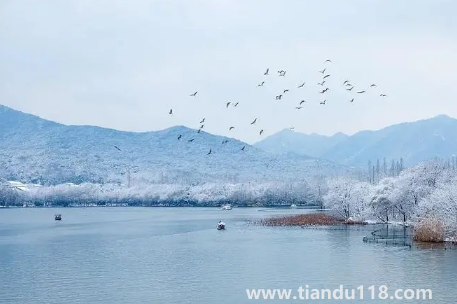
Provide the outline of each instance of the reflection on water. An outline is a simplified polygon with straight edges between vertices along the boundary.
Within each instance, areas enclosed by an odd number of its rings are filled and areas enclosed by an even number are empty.
[[[361,240],[373,230],[371,226],[324,229],[302,229],[298,227],[259,227],[246,224],[249,219],[282,214],[293,214],[307,211],[299,209],[284,209],[261,212],[254,208],[235,208],[229,212],[217,208],[103,208],[69,209],[20,209],[0,210],[0,303],[220,303],[252,303],[246,296],[245,288],[286,288],[295,289],[309,284],[310,288],[338,288],[340,284],[350,288],[386,285],[391,289],[430,288],[433,292],[433,303],[454,303],[456,295],[455,284],[457,277],[457,250],[414,250],[404,247],[365,243]],[[227,225],[227,231],[216,231],[216,223],[222,219]],[[373,303],[398,303],[398,300],[369,300]],[[54,213],[62,213],[63,222],[54,222]],[[323,301],[319,303],[333,303],[335,300]],[[284,301],[264,300],[268,303]]]

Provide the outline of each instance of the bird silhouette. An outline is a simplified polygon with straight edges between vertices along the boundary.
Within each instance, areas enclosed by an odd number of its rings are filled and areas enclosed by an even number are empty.
[[[326,100],[325,100],[321,102],[320,103],[320,104],[325,105],[326,104]]]
[[[386,97],[388,96],[384,94],[380,94],[381,97]]]
[[[302,83],[302,84],[297,87],[300,88],[304,86],[306,82]]]
[[[237,107],[239,103],[240,102],[236,102],[234,105],[234,107]]]
[[[286,71],[281,71],[280,75],[278,75],[284,77],[286,73]]]
[[[235,129],[236,128],[232,126],[228,129],[231,130]]]
[[[196,96],[198,92],[197,90],[196,92],[195,92],[189,96]]]
[[[281,100],[281,99],[283,95],[278,95],[277,97],[276,95],[276,100]]]
[[[200,124],[204,123],[205,122],[205,118],[203,118],[200,122]]]
[[[178,138],[179,141],[182,137],[182,135],[179,135]]]
[[[354,98],[353,97],[350,101],[350,102],[354,102]]]
[[[173,110],[171,108],[169,111],[170,116],[171,115],[173,114]]]
[[[330,62],[331,64],[332,61],[328,59],[323,63]]]
[[[363,91],[359,91],[355,92],[360,94],[365,92],[365,90],[361,90]]]
[[[303,107],[299,106],[294,108],[298,109],[296,110],[303,109],[301,108]]]
[[[212,154],[212,150],[211,148],[207,154],[208,155]]]
[[[261,136],[263,134],[264,130],[262,129],[259,133]]]
[[[224,144],[228,143],[228,140],[224,140],[223,142],[222,140],[222,144]]]
[[[264,85],[265,82],[263,80],[262,83],[258,84],[259,87]]]
[[[241,149],[243,152],[245,150],[245,146],[244,145]]]
[[[323,74],[324,74],[326,70],[326,68],[325,67],[322,71],[318,71]]]
[[[227,102],[226,105],[227,109],[231,103],[232,102]]]
[[[197,133],[200,133],[201,132],[201,128],[199,129],[198,129]]]
[[[346,84],[349,83],[349,80],[345,80],[343,83],[344,86]]]
[[[350,91],[354,88],[354,87],[353,86],[350,88],[345,90]]]
[[[300,106],[301,105],[307,101],[303,100],[300,102]]]
[[[374,84],[371,84],[370,87],[376,87],[378,85]]]
[[[269,72],[269,68],[267,68],[267,69],[264,73],[264,75],[270,75],[268,74]]]
[[[252,123],[251,121],[251,125],[255,124],[257,120],[257,119],[256,117]]]
[[[188,142],[193,142],[195,140],[193,139],[189,139]]]
[[[324,79],[330,76],[330,74],[328,74],[324,76],[323,79]]]
[[[284,94],[290,90],[288,89],[284,89],[283,91],[283,95]]]
[[[320,83],[317,84],[323,86],[324,85],[326,81],[325,80]]]
[[[113,147],[120,151],[122,150],[116,146]]]
[[[204,128],[204,124],[203,123],[200,127],[200,129],[203,129]]]

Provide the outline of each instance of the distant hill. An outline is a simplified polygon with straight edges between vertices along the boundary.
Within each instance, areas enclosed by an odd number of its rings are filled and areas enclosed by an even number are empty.
[[[316,174],[334,174],[347,172],[346,168],[328,161],[322,161],[294,154],[282,155],[273,155],[260,149],[234,139],[214,135],[204,132],[199,133],[195,130],[183,126],[179,126],[152,132],[127,132],[91,126],[69,126],[53,122],[0,105],[0,178],[42,184],[48,184],[92,182],[126,182],[130,171],[130,180],[139,183],[172,183],[197,184],[202,182],[303,179]],[[211,148],[212,154],[206,155]],[[222,144],[225,139],[229,143]],[[240,150],[245,145],[245,151]]]
[[[332,136],[325,136],[314,133],[309,135],[286,129],[270,136],[254,145],[255,146],[265,151],[276,154],[291,153],[295,153],[299,155],[311,157],[319,157],[339,143],[348,138],[348,135],[342,133],[338,133]]]
[[[293,135],[283,131],[273,135],[254,145],[270,152],[280,153],[289,152],[317,157],[335,162],[343,165],[361,167],[366,167],[369,160],[374,161],[385,158],[387,160],[403,158],[405,166],[411,166],[425,160],[436,157],[443,158],[450,158],[453,154],[457,154],[457,120],[445,115],[440,115],[435,117],[414,122],[403,123],[394,125],[375,131],[361,131],[349,137],[341,134],[330,137],[301,134],[297,133]]]

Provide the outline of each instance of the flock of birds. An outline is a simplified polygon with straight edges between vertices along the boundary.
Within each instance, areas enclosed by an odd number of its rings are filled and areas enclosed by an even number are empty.
[[[325,98],[326,94],[331,89],[326,85],[327,79],[332,76],[327,71],[327,65],[332,63],[331,59],[324,60],[324,68],[318,72],[322,75],[322,81],[316,84],[321,87],[318,93],[323,95],[322,101],[319,102],[320,105],[326,105],[327,99]],[[350,80],[345,80],[342,84],[343,88],[347,91],[357,95],[366,93],[370,89],[377,87],[377,85],[373,83],[367,89],[352,91],[355,87]],[[284,89],[281,93],[275,96],[275,100],[279,101],[283,99],[286,93],[290,91],[289,89]],[[296,111],[302,109],[307,101],[303,98],[295,107]],[[205,125],[205,118],[202,118],[200,122],[199,121],[200,126],[196,133],[201,133]],[[236,107],[239,105],[239,101],[235,103],[230,101],[225,103],[225,107],[228,108],[231,106]],[[277,73],[279,77],[286,77],[287,70],[279,70]],[[262,76],[270,76],[270,70],[268,67]],[[252,126],[256,125],[258,118],[254,118],[250,124]],[[305,87],[306,83],[305,81],[297,86],[298,89]],[[198,91],[196,91],[188,96],[192,97],[197,97]],[[263,81],[256,86],[263,87],[267,83]],[[168,115],[174,115],[173,109],[169,109]],[[264,129],[258,130],[260,136],[264,133]],[[222,145],[230,142],[226,139],[221,142]],[[207,155],[213,154],[213,149],[210,148]],[[348,101],[352,103],[357,99],[353,97]],[[183,136],[181,133],[177,138],[178,140],[182,140]],[[188,142],[192,142],[196,139],[193,137],[187,140]],[[235,126],[230,126],[228,130],[231,131],[235,129]],[[242,146],[240,150],[245,152],[246,146]],[[388,96],[382,93],[379,96],[383,98]],[[294,126],[288,129],[294,130]]]

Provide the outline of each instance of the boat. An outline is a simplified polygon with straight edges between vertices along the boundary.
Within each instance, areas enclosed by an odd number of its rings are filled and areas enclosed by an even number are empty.
[[[59,221],[63,218],[61,218],[61,214],[56,214],[55,216],[55,220],[58,221]]]
[[[232,208],[233,207],[229,204],[224,204],[226,205],[222,205],[221,209],[224,210],[231,210]]]
[[[225,223],[221,221],[220,220],[217,226],[217,230],[225,230]]]
[[[297,205],[296,204],[293,204],[289,207],[293,209],[297,208]]]

